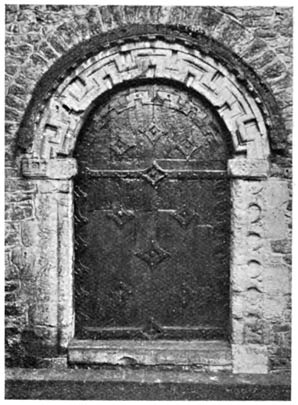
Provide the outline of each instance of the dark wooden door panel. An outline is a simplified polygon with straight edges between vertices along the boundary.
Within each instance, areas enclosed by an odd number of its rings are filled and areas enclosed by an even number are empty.
[[[229,186],[225,172],[228,149],[227,136],[217,119],[200,100],[165,85],[147,85],[129,89],[112,96],[92,112],[78,142],[76,154],[80,167],[75,186],[75,224],[76,246],[75,285],[76,333],[77,337],[110,338],[208,338],[220,338],[226,334],[228,318],[229,238]]]

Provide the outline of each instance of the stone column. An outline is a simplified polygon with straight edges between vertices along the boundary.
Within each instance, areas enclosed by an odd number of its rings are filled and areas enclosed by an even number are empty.
[[[28,327],[26,332],[27,336],[25,343],[28,352],[34,357],[50,357],[58,354],[66,348],[70,339],[73,335],[74,322],[73,307],[73,206],[72,183],[71,177],[76,174],[76,163],[74,159],[58,159],[50,161],[42,161],[32,158],[25,158],[22,162],[22,174],[36,184],[37,191],[35,199],[35,219],[32,223],[30,229],[32,244],[32,249],[35,259],[31,272],[31,278],[28,300],[29,306]]]

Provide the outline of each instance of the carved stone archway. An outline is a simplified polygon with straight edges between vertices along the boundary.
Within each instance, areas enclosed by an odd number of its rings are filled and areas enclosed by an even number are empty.
[[[200,94],[212,105],[224,122],[231,135],[233,146],[233,157],[228,163],[228,172],[231,179],[232,208],[231,285],[231,334],[234,372],[267,372],[267,353],[265,341],[255,341],[249,337],[243,341],[243,330],[250,325],[247,315],[256,317],[259,325],[262,321],[262,273],[268,264],[269,248],[265,239],[266,223],[271,211],[266,207],[268,191],[272,185],[267,179],[269,170],[269,147],[268,130],[270,115],[258,96],[258,90],[252,82],[246,80],[241,65],[232,69],[213,55],[211,50],[202,49],[191,36],[181,35],[175,30],[176,37],[162,34],[160,30],[155,34],[144,29],[139,35],[138,39],[119,35],[118,40],[97,52],[95,51],[64,71],[53,83],[52,91],[45,96],[46,100],[37,115],[35,108],[32,142],[22,159],[22,174],[36,183],[38,191],[36,197],[37,217],[40,221],[35,230],[37,266],[43,266],[44,270],[41,275],[38,268],[31,271],[38,275],[35,292],[40,298],[39,304],[33,313],[31,326],[48,347],[67,348],[74,332],[73,287],[73,225],[72,178],[76,173],[76,162],[72,156],[78,134],[89,112],[98,99],[109,90],[120,84],[153,78],[175,83]]]
[[[236,155],[244,155],[249,159],[260,160],[269,158],[269,148],[265,121],[257,102],[241,84],[234,74],[230,72],[210,56],[203,55],[200,51],[178,43],[169,43],[165,40],[150,36],[146,39],[135,43],[126,43],[109,48],[87,59],[68,74],[52,95],[46,107],[40,114],[39,122],[36,129],[32,147],[32,154],[42,160],[54,159],[58,156],[71,156],[78,133],[86,116],[96,99],[104,93],[119,84],[140,79],[165,79],[180,83],[204,96],[214,107],[222,118],[231,134]]]

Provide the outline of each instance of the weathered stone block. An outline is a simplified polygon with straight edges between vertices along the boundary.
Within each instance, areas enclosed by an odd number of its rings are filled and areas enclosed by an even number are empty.
[[[36,65],[40,68],[45,70],[48,66],[48,62],[47,59],[46,59],[39,54],[36,53],[32,55],[31,54],[30,58],[34,64],[35,65]]]
[[[5,134],[7,138],[10,135],[12,138],[16,138],[15,137],[18,127],[15,123],[7,122],[5,124]],[[8,143],[8,139],[6,141],[6,143]]]
[[[36,241],[38,228],[36,221],[32,220],[28,220],[30,221],[23,221],[21,225],[21,236],[22,242],[25,247],[33,246]]]
[[[283,239],[281,240],[276,240],[271,242],[272,251],[275,253],[290,254],[291,254],[291,241],[288,239]]]
[[[266,51],[266,43],[263,39],[259,38],[255,38],[248,48],[244,49],[241,53],[241,57],[248,60],[248,64],[250,61],[251,57],[256,57],[254,56],[259,55],[265,51]]]
[[[34,193],[35,193],[36,189],[36,187],[35,183],[27,179],[19,178],[7,178],[5,182],[5,191],[10,192],[23,192],[27,194]]]
[[[263,345],[255,344],[247,344],[243,345],[237,344],[233,344],[232,347],[233,371],[234,374],[242,373],[257,374],[266,374],[268,371],[268,358],[267,347]]]
[[[258,316],[262,316],[263,300],[264,299],[263,294],[254,288],[252,288],[240,293],[233,293],[231,299],[231,304],[232,318],[237,320],[244,319],[249,316],[253,315]]]
[[[20,242],[20,238],[20,233],[19,235],[20,229],[20,224],[18,223],[6,223],[5,226],[5,246],[13,246]]]
[[[271,295],[265,294],[264,299],[264,317],[268,319],[275,319],[279,317],[282,317],[285,310],[287,309],[289,297],[288,295],[281,294],[277,293],[279,294]]]
[[[11,253],[11,260],[12,262],[20,272],[21,273],[21,277],[24,283],[26,279],[32,279],[34,276],[34,272],[33,272],[35,260],[35,256],[36,252],[24,248],[20,246],[18,246],[13,249]]]
[[[265,77],[266,76],[267,79],[276,79],[282,76],[284,72],[284,66],[282,62],[280,60],[276,59],[276,60],[274,63],[270,64],[263,69],[263,73]]]
[[[231,353],[229,345],[224,342],[210,341],[202,342],[194,341],[190,341],[186,344],[180,341],[163,341],[131,342],[127,340],[123,341],[118,341],[114,340],[108,341],[73,340],[69,347],[69,358],[71,363],[96,364],[104,364],[106,363],[122,365],[163,365],[167,364],[185,366],[190,365],[195,365],[206,371],[223,370],[229,370],[231,366]]]
[[[242,277],[235,273],[238,276],[234,276],[231,285],[233,293],[234,292],[247,292],[250,290],[262,291],[263,289],[262,280],[263,282],[263,277],[261,276],[257,277],[259,278]]]
[[[287,207],[290,200],[288,185],[287,181],[282,179],[270,178],[262,195],[263,202],[264,206],[264,214],[265,232],[266,238],[279,240],[284,238],[288,238],[288,222],[286,217],[287,213]]]
[[[47,60],[56,59],[57,57],[57,53],[49,46],[47,42],[43,42],[40,46],[40,49],[39,49],[42,55],[44,55]]]
[[[22,191],[18,191],[20,192],[8,193],[6,195],[6,201],[12,203],[16,202],[16,203],[25,201],[29,201],[32,200],[32,194],[27,192]]]
[[[6,280],[17,279],[19,276],[19,269],[13,264],[9,262],[6,262],[5,265],[5,278]],[[5,253],[7,253],[6,251]]]
[[[40,178],[63,179],[67,179],[72,177],[76,174],[77,170],[76,160],[71,158],[47,160],[33,159],[24,158],[22,162],[22,171],[24,176],[31,178]]]
[[[24,312],[24,307],[22,302],[21,301],[17,302],[18,301],[12,302],[6,301],[5,306],[5,316],[11,316],[16,317],[23,314]]]
[[[33,90],[35,86],[35,82],[36,78],[32,79],[27,76],[25,75],[27,74],[20,74],[16,77],[15,81],[17,85],[21,86],[24,90],[25,92],[24,97],[19,97],[23,100],[27,100],[28,103],[28,94],[32,93]]]
[[[10,107],[6,107],[5,110],[5,120],[7,121],[20,122],[21,118],[23,114],[23,113]]]
[[[36,183],[38,187],[38,191],[42,194],[53,194],[58,193],[67,194],[72,192],[72,189],[70,181],[66,180],[45,180],[41,181],[36,179]]]
[[[18,110],[25,110],[26,106],[26,104],[21,100],[17,97],[9,95],[9,96],[6,97],[6,105],[17,109]]]
[[[245,293],[245,299],[247,304],[249,304],[251,300],[252,306],[260,296],[259,294],[263,292],[263,268],[257,261],[251,260],[246,266],[237,266],[237,271],[234,271],[231,276],[231,286],[233,293]]]
[[[19,289],[20,285],[20,282],[17,280],[10,280],[5,283],[5,292],[10,293],[15,292]]]
[[[263,321],[260,319],[256,318],[255,320],[248,322],[245,323],[244,328],[244,343],[249,344],[263,344],[264,342],[264,332]]]
[[[252,59],[251,64],[255,69],[260,69],[273,61],[276,57],[276,53],[271,50],[270,50],[268,51],[267,51],[256,59]],[[259,33],[261,31],[260,29]]]
[[[286,294],[290,292],[290,271],[288,266],[284,264],[280,263],[272,263],[272,264],[264,268],[263,276],[263,280],[264,288],[265,292],[273,297],[280,294]]]
[[[228,162],[228,172],[231,177],[244,178],[267,178],[269,171],[269,162],[266,160],[241,159],[239,158],[237,159],[230,159]]]
[[[291,266],[292,264],[292,256],[291,254],[287,254],[283,256],[283,259],[287,265]]]
[[[54,35],[53,36],[49,38],[50,43],[51,45],[55,50],[58,54],[63,54],[67,49],[67,47],[66,47],[61,39]]]
[[[9,92],[7,93],[12,95],[21,97],[26,95],[26,91],[22,88],[24,87],[19,86],[14,84],[9,87]]]
[[[57,288],[54,293],[50,293],[46,291],[47,287],[45,283],[41,283],[40,288],[33,292],[30,297],[28,292],[28,296],[29,303],[28,310],[28,319],[31,325],[40,325],[46,328],[57,328]]]
[[[27,328],[23,331],[22,336],[22,343],[26,351],[30,356],[35,357],[48,357],[57,355],[57,329],[52,327],[35,326],[34,329]]]

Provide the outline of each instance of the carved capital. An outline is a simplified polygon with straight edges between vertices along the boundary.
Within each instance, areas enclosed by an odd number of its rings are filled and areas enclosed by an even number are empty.
[[[73,177],[77,172],[77,166],[76,159],[71,158],[67,158],[53,159],[45,160],[37,158],[31,158],[25,157],[22,161],[22,172],[23,176],[31,178],[42,178],[62,180],[69,179]]]
[[[255,159],[238,158],[228,160],[228,175],[233,178],[256,179],[263,179],[268,177],[269,169],[269,161],[266,159]]]

